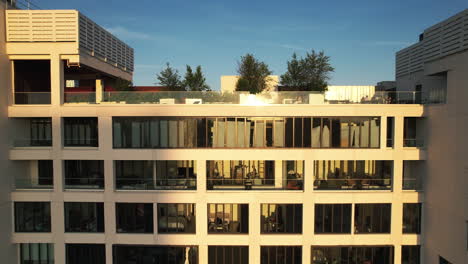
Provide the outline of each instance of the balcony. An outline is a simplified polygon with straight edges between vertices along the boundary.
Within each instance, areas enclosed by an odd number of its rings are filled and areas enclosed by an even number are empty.
[[[50,60],[13,60],[14,80],[14,104],[19,105],[46,105],[51,104],[51,81]]]
[[[104,165],[103,161],[95,160],[64,160],[65,184],[65,189],[88,189],[93,190],[100,189],[104,189]]]
[[[270,92],[256,94],[250,94],[247,92],[231,92],[209,91],[203,92],[181,91],[104,91],[102,97],[102,103],[147,104],[228,104],[251,105],[303,104],[313,105],[334,104],[419,104],[418,99],[417,92],[372,92],[364,93],[359,98],[353,90],[348,93],[324,92],[292,91]]]
[[[14,186],[16,190],[48,190],[53,189],[53,164],[52,160],[35,160],[33,161],[13,161],[12,167],[16,169],[14,170],[15,176],[15,182]]]
[[[342,191],[359,190],[365,191],[368,190],[392,190],[393,161],[371,161],[368,160],[364,161],[315,161],[315,171],[314,190],[338,190]]]
[[[50,117],[38,118],[12,118],[11,121],[13,131],[11,131],[13,138],[12,146],[15,148],[29,148],[48,147],[52,147],[52,121]]]

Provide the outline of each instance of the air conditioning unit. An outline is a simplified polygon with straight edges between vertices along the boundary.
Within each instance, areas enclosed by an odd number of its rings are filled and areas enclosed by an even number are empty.
[[[166,98],[164,99],[160,99],[159,102],[161,104],[175,104],[175,99],[173,98]]]
[[[185,100],[185,104],[202,104],[202,99],[188,98],[186,99]]]

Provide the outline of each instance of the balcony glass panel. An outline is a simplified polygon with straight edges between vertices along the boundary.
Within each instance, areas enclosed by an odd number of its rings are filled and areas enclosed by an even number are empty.
[[[104,189],[104,162],[97,160],[64,160],[65,184],[65,189]]]
[[[153,204],[149,203],[116,203],[116,225],[117,233],[153,233]]]
[[[53,189],[53,160],[38,160],[36,161],[15,161],[15,165],[23,171],[17,173],[15,179],[15,189]]]
[[[54,264],[54,244],[50,243],[20,243],[20,264]]]
[[[391,204],[355,204],[355,229],[354,233],[357,234],[385,233],[390,233],[391,221]]]
[[[125,264],[136,263],[134,264],[152,263],[155,259],[158,263],[191,264],[195,264],[199,263],[198,258],[198,246],[186,246],[182,245],[174,246],[153,245],[149,246],[135,245],[113,245],[113,254],[114,264]]]
[[[93,117],[63,117],[64,125],[64,147],[98,147],[98,122],[97,118]]]
[[[39,104],[51,104],[51,97],[50,60],[16,60],[13,62],[14,66],[14,103],[18,105]]]
[[[392,190],[393,166],[393,161],[315,161],[314,164],[315,176],[314,185],[314,189],[319,190]]]
[[[248,204],[208,204],[208,234],[219,233],[238,233],[247,234],[249,231],[249,219]]]
[[[196,229],[195,218],[196,220],[195,208],[195,204],[178,204],[158,203],[158,233],[190,233],[194,234]]]
[[[101,264],[106,263],[105,244],[66,244],[66,264],[80,264],[84,263],[89,264]]]
[[[13,118],[11,119],[13,131],[12,130],[13,142],[13,147],[48,147],[52,146],[52,121],[50,117],[46,117],[44,118]]]
[[[80,202],[64,202],[65,222],[65,232],[104,232],[104,203]]]
[[[277,264],[282,263],[295,264],[299,264],[303,263],[302,260],[302,246],[261,246],[261,260],[260,264]]]
[[[297,234],[302,234],[302,204],[261,204],[261,234],[274,233]]]
[[[343,264],[366,263],[393,264],[394,252],[394,248],[391,246],[325,246],[313,246],[312,249],[311,263],[314,264],[337,263]]]
[[[51,219],[50,202],[14,202],[15,209],[15,232],[51,232]]]

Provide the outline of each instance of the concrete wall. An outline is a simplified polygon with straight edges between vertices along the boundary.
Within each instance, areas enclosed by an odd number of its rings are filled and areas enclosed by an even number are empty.
[[[3,96],[0,96],[0,217],[0,258],[2,263],[15,263],[16,251],[16,246],[11,243],[12,225],[12,216],[11,218],[12,209],[10,199],[10,189],[12,185],[12,178],[10,174],[6,173],[10,167],[10,163],[8,159],[9,144],[8,117],[8,96],[10,89],[10,68],[8,58],[6,54],[5,31],[5,3],[0,0],[0,94]]]
[[[467,237],[468,219],[468,111],[467,103],[468,99],[468,52],[466,51],[425,64],[423,70],[397,78],[397,86],[399,90],[414,90],[416,85],[422,85],[423,93],[429,90],[440,88],[446,90],[447,96],[446,104],[425,106],[425,136],[428,156],[427,161],[427,174],[423,176],[426,202],[423,209],[424,233],[423,246],[424,263],[438,263],[439,254],[452,263],[468,263]]]
[[[464,52],[425,65],[425,73],[430,74],[442,71],[447,71],[447,104],[441,105],[427,106],[424,113],[427,117],[428,145],[428,172],[425,185],[425,193],[426,201],[424,213],[425,225],[424,233],[425,248],[424,252],[426,263],[438,263],[438,254],[452,263],[468,263],[467,235],[468,231],[468,138],[468,52]]]

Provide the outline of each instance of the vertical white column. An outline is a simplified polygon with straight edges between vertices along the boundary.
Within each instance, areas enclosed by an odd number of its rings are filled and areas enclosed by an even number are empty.
[[[101,79],[96,79],[96,83],[95,84],[96,88],[95,95],[95,102],[98,104],[102,102],[102,99],[104,87],[104,81]]]
[[[281,160],[275,160],[275,176],[274,174],[275,180],[275,188],[277,189],[281,189],[285,183],[283,183],[283,161]]]
[[[261,204],[253,198],[249,204],[249,263],[260,263],[260,235],[261,225],[260,221],[261,217]]]
[[[63,75],[64,70],[63,63],[60,57],[60,54],[54,53],[55,54],[51,54],[50,60],[51,86],[51,104],[57,106],[63,104],[63,100],[64,96],[63,97],[64,89],[64,73]]]
[[[394,134],[394,148],[397,150],[402,150],[403,146],[404,126],[404,117],[402,116],[395,116],[394,123],[394,127],[395,131]]]
[[[112,150],[112,145],[113,147],[112,141],[113,137],[112,132],[112,117],[110,116],[102,116],[98,117],[98,134],[99,146],[99,150],[104,152],[106,155],[104,156],[111,156],[110,154]]]

